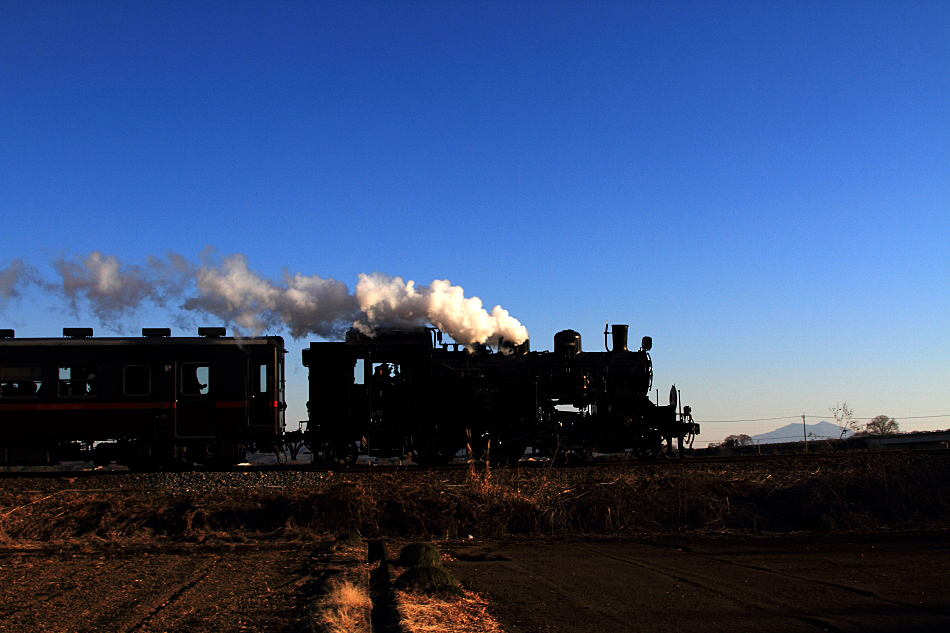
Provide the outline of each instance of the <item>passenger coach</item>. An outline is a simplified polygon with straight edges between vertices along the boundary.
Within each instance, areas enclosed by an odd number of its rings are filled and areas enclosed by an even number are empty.
[[[242,462],[248,452],[275,452],[284,429],[284,340],[277,336],[246,338],[225,337],[225,328],[199,328],[197,337],[172,337],[169,328],[143,328],[141,337],[94,338],[90,328],[65,328],[61,339],[16,338],[13,330],[0,330],[0,465],[50,464],[73,460],[91,460],[103,465],[113,461],[133,467],[149,468],[178,462],[221,466]]]

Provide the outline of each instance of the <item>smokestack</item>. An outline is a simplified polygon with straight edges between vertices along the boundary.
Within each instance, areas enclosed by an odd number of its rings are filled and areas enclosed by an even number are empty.
[[[627,352],[628,325],[618,324],[612,325],[613,352]]]

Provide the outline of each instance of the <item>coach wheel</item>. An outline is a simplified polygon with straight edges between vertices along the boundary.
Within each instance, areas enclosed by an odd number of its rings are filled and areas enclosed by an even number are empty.
[[[153,457],[147,456],[142,457],[136,457],[128,460],[126,464],[125,464],[130,471],[137,473],[146,473],[157,472],[162,468],[163,464],[161,461]]]
[[[107,449],[105,445],[98,445],[93,451],[93,462],[94,466],[100,468],[108,466],[111,464],[114,458],[113,454]]]

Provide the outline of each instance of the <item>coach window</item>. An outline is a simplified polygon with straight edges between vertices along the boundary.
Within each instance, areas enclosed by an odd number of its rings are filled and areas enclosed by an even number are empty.
[[[181,389],[181,393],[187,395],[205,395],[209,393],[210,375],[210,369],[207,364],[197,363],[182,363]]]
[[[270,381],[268,377],[269,372],[269,368],[267,364],[261,362],[253,373],[255,383],[253,386],[253,393],[258,394],[267,394]]]
[[[101,369],[98,365],[80,364],[60,365],[59,370],[59,395],[85,397],[95,396],[101,394]]]
[[[150,392],[150,367],[146,365],[144,366],[125,366],[123,372],[123,377],[124,395],[131,396],[147,396]]]
[[[0,397],[6,398],[19,396],[24,397],[37,396],[42,384],[42,367],[34,366],[2,365],[0,369]]]

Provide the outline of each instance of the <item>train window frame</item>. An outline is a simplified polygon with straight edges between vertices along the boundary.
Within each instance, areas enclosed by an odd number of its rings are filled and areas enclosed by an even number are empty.
[[[194,361],[196,362],[184,362],[180,364],[179,391],[181,395],[193,397],[205,397],[209,396],[211,392],[212,376],[211,366],[210,362]],[[205,383],[201,383],[202,377],[197,373],[202,369],[206,370],[204,377]],[[191,384],[186,384],[186,376],[192,377],[195,383]],[[191,366],[195,366],[194,373],[187,369]],[[196,391],[195,385],[199,385]]]
[[[93,363],[81,362],[58,363],[57,382],[57,396],[64,398],[82,398],[87,399],[101,397],[102,389],[102,365]],[[87,374],[85,378],[72,376],[73,369],[78,369],[82,373]],[[64,377],[64,371],[68,371],[68,375]]]
[[[127,365],[123,367],[123,395],[131,397],[142,397],[151,395],[151,367],[148,365]],[[142,376],[136,377],[132,377],[135,379],[130,382],[129,370],[138,371],[144,369],[144,384],[141,380]],[[138,385],[144,385],[144,389],[132,390],[129,389],[131,382],[134,387],[138,381]]]
[[[0,366],[0,398],[38,398],[44,381],[43,376],[43,369],[42,365],[6,363]],[[26,393],[25,383],[34,383],[34,389],[32,393]]]

